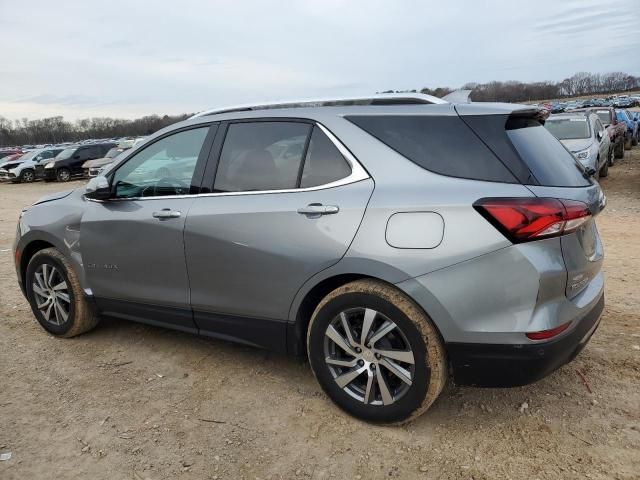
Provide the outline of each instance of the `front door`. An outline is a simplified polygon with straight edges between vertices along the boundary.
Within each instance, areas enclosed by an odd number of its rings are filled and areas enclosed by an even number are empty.
[[[346,252],[357,231],[373,189],[373,182],[355,161],[349,162],[321,127],[305,122],[270,121],[230,123],[221,151],[212,194],[197,197],[190,210],[185,229],[185,246],[195,322],[203,333],[241,341],[278,350],[284,350],[286,323],[290,306],[297,291],[309,278],[339,261]]]
[[[89,285],[99,308],[104,314],[191,330],[195,330],[190,309],[189,286],[185,262],[183,236],[186,217],[194,201],[192,185],[199,182],[197,165],[201,163],[208,153],[205,140],[210,132],[209,125],[178,132],[164,137],[137,152],[116,169],[111,178],[113,198],[103,202],[89,201],[82,219],[80,235],[82,257]]]

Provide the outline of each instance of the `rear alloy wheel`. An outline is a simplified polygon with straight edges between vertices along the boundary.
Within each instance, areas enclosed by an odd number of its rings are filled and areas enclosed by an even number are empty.
[[[374,280],[359,280],[339,288],[325,297],[313,314],[307,336],[307,342],[310,364],[322,388],[342,409],[363,420],[385,423],[402,423],[410,420],[428,409],[444,387],[447,376],[445,352],[439,335],[431,321],[413,301],[391,286]]]
[[[54,335],[64,337],[72,337],[93,329],[97,323],[97,317],[85,298],[77,277],[69,261],[56,248],[49,248],[37,252],[31,259],[28,265],[25,277],[25,285],[28,299],[35,317],[45,330]]]
[[[19,179],[20,177],[20,182],[25,183],[30,183],[34,181],[35,179],[35,175],[33,170],[29,169],[26,169],[21,172]]]
[[[56,177],[59,182],[66,182],[70,180],[71,178],[71,174],[69,170],[70,169],[64,168],[59,168],[56,173]]]

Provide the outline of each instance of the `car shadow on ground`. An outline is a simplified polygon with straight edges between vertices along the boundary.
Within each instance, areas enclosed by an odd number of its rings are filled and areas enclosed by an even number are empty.
[[[226,341],[112,318],[102,318],[98,328],[82,337],[87,343],[96,342],[103,349],[108,349],[109,344],[119,347],[118,351],[135,352],[135,356],[113,360],[139,363],[138,359],[153,358],[157,368],[187,370],[196,375],[207,375],[209,369],[223,369],[232,367],[241,376],[249,377],[255,374],[256,364],[266,378],[261,387],[290,390],[284,394],[298,398],[301,403],[307,399],[322,397],[330,414],[347,418],[360,425],[367,425],[362,421],[349,417],[334,406],[318,385],[305,358],[286,355]],[[487,428],[513,422],[513,418],[540,414],[548,420],[562,413],[562,402],[589,401],[590,396],[580,376],[575,373],[576,365],[580,364],[580,355],[577,360],[535,383],[527,386],[510,388],[480,388],[455,386],[450,380],[440,396],[427,413],[408,424],[407,428],[418,432],[443,428],[463,434],[468,425],[460,419],[477,418]],[[248,396],[256,386],[250,382],[240,387],[247,389]],[[234,398],[229,396],[227,405],[220,408],[233,408]],[[144,368],[148,365],[137,365]]]

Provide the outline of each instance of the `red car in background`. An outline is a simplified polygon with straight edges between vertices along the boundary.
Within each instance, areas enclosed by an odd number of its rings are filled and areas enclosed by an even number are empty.
[[[7,157],[18,154],[23,154],[23,151],[20,149],[11,148],[8,148],[4,149],[0,149],[0,160],[2,163],[8,160],[8,158]]]

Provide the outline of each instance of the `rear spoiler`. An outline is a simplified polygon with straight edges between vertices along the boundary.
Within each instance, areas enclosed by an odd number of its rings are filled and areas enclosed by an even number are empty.
[[[546,108],[529,105],[524,105],[505,103],[479,102],[471,103],[455,103],[454,107],[457,113],[461,116],[505,115],[511,117],[532,118],[542,123],[549,117],[550,112]]]

